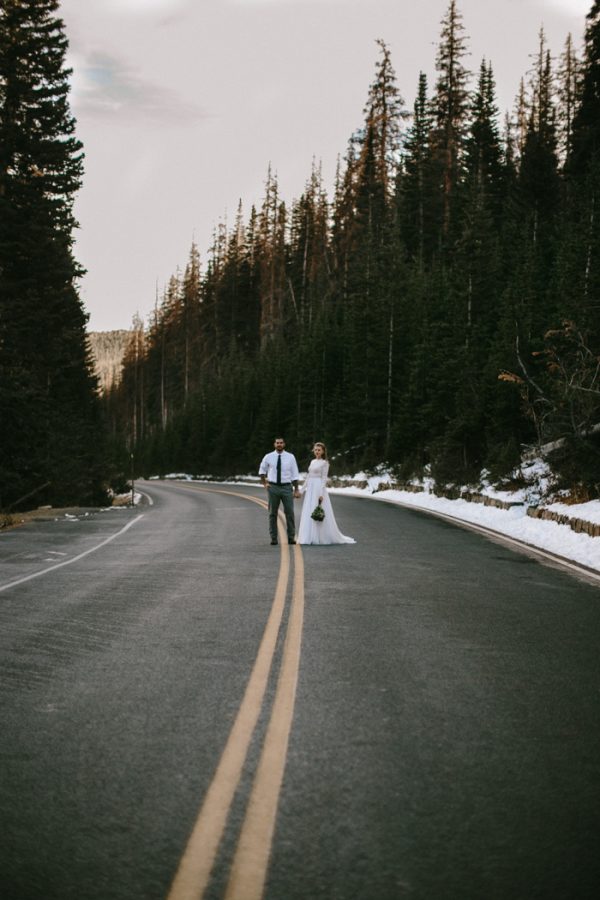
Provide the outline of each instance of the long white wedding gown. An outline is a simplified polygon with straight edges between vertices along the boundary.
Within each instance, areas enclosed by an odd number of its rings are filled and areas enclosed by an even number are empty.
[[[328,460],[315,458],[310,463],[307,478],[302,489],[304,496],[301,517],[297,538],[298,544],[330,544],[355,543],[353,538],[343,535],[337,525],[326,485],[329,467]],[[323,498],[321,505],[325,514],[324,520],[319,522],[312,519],[311,514],[318,504],[319,497]]]

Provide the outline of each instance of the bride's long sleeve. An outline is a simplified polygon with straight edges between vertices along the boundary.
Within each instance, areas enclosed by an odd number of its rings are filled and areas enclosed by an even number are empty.
[[[323,495],[326,489],[329,469],[329,463],[325,461],[322,471],[322,475],[321,480],[322,482],[321,487],[321,491]]]

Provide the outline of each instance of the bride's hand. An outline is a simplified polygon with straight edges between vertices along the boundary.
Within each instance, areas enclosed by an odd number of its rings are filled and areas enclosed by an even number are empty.
[[[320,505],[321,503],[322,505],[323,499],[323,498],[324,497],[320,496],[318,501]]]

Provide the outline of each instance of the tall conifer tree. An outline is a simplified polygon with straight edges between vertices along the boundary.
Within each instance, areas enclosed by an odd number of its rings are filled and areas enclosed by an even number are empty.
[[[417,97],[414,104],[412,123],[407,132],[403,145],[403,168],[399,182],[399,206],[400,226],[408,252],[418,260],[419,268],[423,267],[426,256],[430,256],[433,230],[432,214],[433,208],[433,199],[437,192],[433,173],[430,141],[433,121],[431,107],[427,92],[427,76],[422,71],[419,76]]]
[[[451,227],[453,205],[461,173],[464,137],[464,128],[468,113],[468,82],[470,75],[463,62],[467,54],[467,41],[461,15],[455,0],[451,0],[446,15],[442,21],[442,28],[436,63],[438,74],[434,102],[435,122],[433,136],[433,146],[439,173],[439,184],[441,199],[441,227],[444,235],[448,235]]]
[[[345,392],[350,398],[359,422],[358,429],[366,446],[373,447],[382,443],[373,422],[385,409],[387,393],[391,304],[389,258],[394,217],[395,193],[400,156],[400,136],[404,110],[388,48],[383,41],[378,41],[381,54],[364,110],[365,124],[354,138],[354,152],[349,161],[342,206],[350,215],[344,228],[346,245],[350,250],[345,262],[344,279],[343,334]]]
[[[579,104],[573,122],[572,149],[569,165],[570,170],[581,173],[589,166],[597,163],[600,152],[600,0],[595,0],[586,19],[585,47],[583,70]]]
[[[589,334],[592,347],[596,350],[600,345],[600,326],[598,318],[598,298],[600,294],[600,0],[595,0],[586,20],[585,47],[578,103],[573,120],[571,150],[565,166],[569,190],[569,207],[563,243],[564,250],[561,282],[568,305],[570,317],[577,321],[579,328]]]
[[[574,48],[572,36],[570,33],[565,43],[564,49],[560,59],[560,65],[557,72],[558,84],[557,92],[559,101],[558,117],[559,139],[559,147],[563,163],[568,158],[571,152],[573,124],[580,89],[581,65]]]
[[[4,0],[0,8],[0,409],[3,435],[0,481],[7,483],[0,504],[49,481],[49,496],[55,501],[87,501],[100,496],[99,407],[85,332],[86,316],[75,287],[81,271],[73,256],[73,200],[82,178],[82,147],[74,135],[75,125],[68,103],[70,70],[65,67],[67,44],[63,23],[57,15],[58,0]]]

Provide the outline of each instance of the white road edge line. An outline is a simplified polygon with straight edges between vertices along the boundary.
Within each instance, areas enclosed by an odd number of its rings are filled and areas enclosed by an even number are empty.
[[[138,493],[142,496],[146,497],[150,506],[154,505],[154,501],[150,495],[145,492],[138,489],[137,488],[137,493]]]
[[[140,514],[121,529],[97,545],[72,558],[59,563],[40,571],[0,586],[0,593],[10,588],[26,582],[60,568],[74,563],[104,546],[122,534],[135,524],[142,518],[144,514]]]

